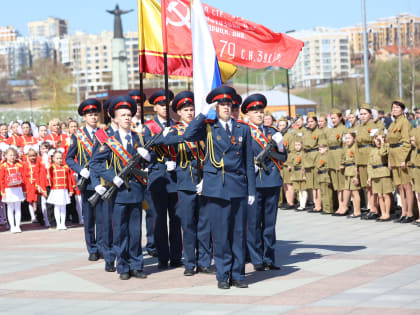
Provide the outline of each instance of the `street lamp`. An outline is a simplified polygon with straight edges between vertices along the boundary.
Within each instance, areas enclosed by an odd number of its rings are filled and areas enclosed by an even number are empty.
[[[365,0],[362,0],[361,5],[362,3],[362,12],[363,34],[363,38],[364,60],[364,71],[365,93],[365,102],[370,105],[370,83],[369,78],[368,57],[368,51],[367,34],[366,17]]]
[[[399,97],[401,100],[403,96],[402,85],[402,73],[401,54],[401,37],[400,20],[400,15],[398,15],[396,21],[397,21],[398,31],[398,73],[399,91]]]

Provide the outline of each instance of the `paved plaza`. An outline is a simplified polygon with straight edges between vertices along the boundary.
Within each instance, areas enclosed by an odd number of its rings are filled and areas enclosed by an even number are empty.
[[[211,315],[236,314],[420,314],[420,228],[410,224],[381,223],[290,211],[279,211],[277,226],[277,263],[282,266],[282,270],[276,271],[254,272],[251,264],[246,267],[246,279],[249,289],[218,290],[215,276],[199,274],[192,277],[183,277],[183,268],[171,269],[163,271],[157,270],[157,259],[145,255],[145,268],[148,278],[143,280],[133,278],[127,281],[119,280],[117,274],[104,272],[104,261],[89,262],[83,239],[83,229],[79,227],[70,228],[66,231],[40,229],[36,224],[23,224],[23,234],[12,234],[0,228],[0,314],[138,314],[144,311],[154,314],[207,314]]]

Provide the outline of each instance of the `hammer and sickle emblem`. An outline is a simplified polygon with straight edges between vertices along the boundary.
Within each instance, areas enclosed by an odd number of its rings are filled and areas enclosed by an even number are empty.
[[[174,0],[169,3],[167,8],[168,12],[172,13],[173,12],[175,14],[178,19],[175,21],[171,20],[167,15],[166,21],[166,25],[170,24],[177,27],[183,27],[185,24],[189,29],[190,27],[190,9],[189,7],[185,5],[185,3]],[[179,8],[182,10],[179,10],[178,5],[180,5],[184,8]]]

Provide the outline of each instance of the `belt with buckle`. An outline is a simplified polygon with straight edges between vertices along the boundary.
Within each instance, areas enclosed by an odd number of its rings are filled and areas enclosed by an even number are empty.
[[[402,143],[396,143],[394,144],[390,144],[390,147],[393,148],[401,147],[402,145]]]
[[[340,145],[338,146],[332,146],[328,148],[331,150],[335,150],[340,149],[343,147]]]
[[[319,169],[318,174],[322,174],[327,173],[327,170],[320,170]]]
[[[365,144],[363,145],[358,145],[358,148],[362,148],[373,147],[373,145],[371,144]]]
[[[354,163],[348,163],[343,165],[346,167],[354,166],[356,164]]]
[[[314,149],[304,150],[305,153],[308,153],[318,151],[318,149],[316,148],[312,148]]]
[[[378,165],[373,165],[372,168],[374,169],[382,167],[386,167],[386,165],[382,164]]]

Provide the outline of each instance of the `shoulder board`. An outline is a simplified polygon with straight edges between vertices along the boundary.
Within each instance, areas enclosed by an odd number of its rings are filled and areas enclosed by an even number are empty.
[[[95,135],[99,142],[102,144],[108,139],[108,136],[105,130],[106,129],[100,129],[96,131]]]

